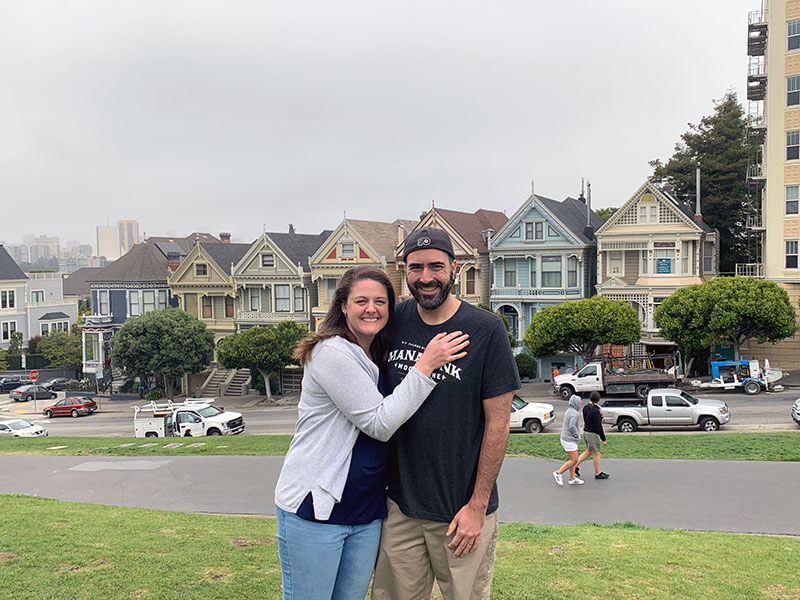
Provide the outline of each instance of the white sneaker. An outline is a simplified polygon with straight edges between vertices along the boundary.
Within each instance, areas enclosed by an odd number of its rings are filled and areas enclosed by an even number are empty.
[[[563,486],[563,475],[558,473],[557,471],[553,471],[553,476],[556,482],[559,486]]]
[[[577,477],[574,479],[572,479],[568,481],[569,485],[583,485],[585,481]]]

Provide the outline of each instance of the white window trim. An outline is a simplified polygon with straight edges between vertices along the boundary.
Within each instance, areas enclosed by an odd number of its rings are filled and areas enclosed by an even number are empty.
[[[30,289],[31,297],[30,301],[32,305],[41,304],[45,302],[46,300],[46,291],[43,289],[32,289],[31,291]],[[37,301],[33,300],[33,294],[36,293],[41,293],[42,297],[42,301]]]
[[[274,253],[266,252],[260,254],[261,260],[261,268],[266,268],[270,269],[275,268],[276,260],[275,262],[275,257]],[[271,258],[272,264],[264,264],[266,258]]]
[[[5,320],[0,322],[0,342],[9,342],[11,338],[11,334],[19,330],[17,326],[17,320]],[[3,333],[2,330],[5,324],[9,324],[8,331],[8,338],[2,338]],[[11,324],[13,324],[13,330],[12,332]]]
[[[606,265],[607,275],[609,278],[614,277],[625,277],[625,250],[610,250],[605,252],[606,258]],[[611,268],[612,264],[611,257],[612,254],[617,254],[617,252],[620,256],[620,273],[612,273]]]

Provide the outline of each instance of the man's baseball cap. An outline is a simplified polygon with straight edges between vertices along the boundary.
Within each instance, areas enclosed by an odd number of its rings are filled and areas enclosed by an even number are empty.
[[[408,255],[412,252],[417,250],[432,249],[441,250],[448,254],[451,258],[455,259],[452,243],[447,233],[440,229],[431,227],[426,227],[413,231],[405,238],[404,247],[403,260],[406,261]]]

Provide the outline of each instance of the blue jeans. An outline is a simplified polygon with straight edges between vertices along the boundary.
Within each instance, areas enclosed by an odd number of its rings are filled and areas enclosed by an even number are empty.
[[[312,522],[277,508],[277,535],[282,574],[283,600],[364,600],[375,564],[380,541],[382,519],[378,519],[368,524],[351,526]]]

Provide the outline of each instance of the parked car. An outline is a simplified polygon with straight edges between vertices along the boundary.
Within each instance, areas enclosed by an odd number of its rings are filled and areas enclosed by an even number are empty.
[[[63,416],[68,415],[73,417],[77,417],[81,415],[88,415],[97,410],[97,403],[91,398],[80,396],[72,396],[65,398],[50,406],[42,410],[43,414],[49,418],[56,416]]]
[[[42,384],[45,387],[54,391],[63,391],[66,389],[66,385],[70,378],[62,377],[56,377],[58,378],[53,378]]]
[[[800,426],[800,399],[797,399],[794,403],[792,408],[792,412],[791,412],[793,420]]]
[[[40,425],[34,424],[22,419],[11,419],[7,420],[0,420],[0,436],[27,437],[37,437],[48,436],[47,430]]]
[[[555,414],[553,405],[548,403],[541,403],[527,402],[515,394],[512,400],[512,405],[510,419],[510,429],[523,429],[529,433],[539,433],[548,425],[555,421]]]
[[[23,385],[30,384],[32,383],[31,380],[23,377],[15,376],[9,376],[0,378],[0,392],[6,393]]]
[[[723,401],[705,398],[696,398],[686,392],[672,388],[657,388],[648,392],[646,400],[629,400],[607,399],[601,407],[604,424],[617,427],[619,432],[634,432],[640,426],[696,426],[705,431],[716,431],[730,420],[730,413],[727,404]]]
[[[10,391],[9,394],[9,399],[12,399],[16,401],[29,401],[35,399],[47,399],[57,397],[57,393],[41,385],[30,384],[28,385],[24,385]]]

